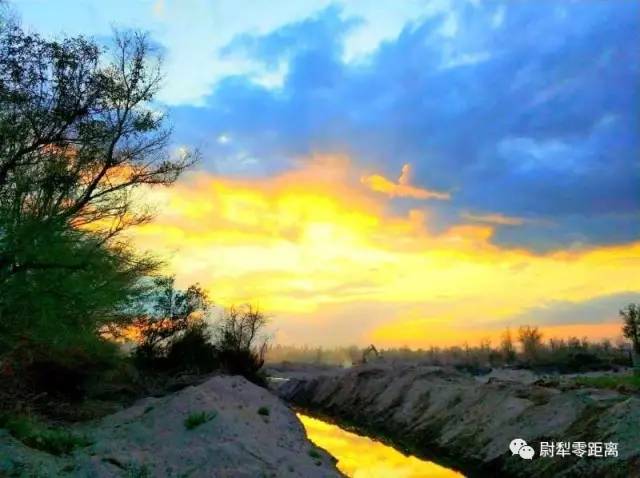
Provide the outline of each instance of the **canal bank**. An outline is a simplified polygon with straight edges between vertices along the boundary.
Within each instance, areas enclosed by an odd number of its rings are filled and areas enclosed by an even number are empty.
[[[345,370],[283,381],[276,389],[280,396],[293,405],[316,416],[329,417],[331,421],[364,431],[366,435],[382,439],[397,448],[444,465],[451,463],[467,476],[563,477],[582,475],[592,477],[623,478],[640,476],[640,398],[615,392],[590,389],[563,390],[540,384],[526,384],[503,380],[491,380],[487,383],[480,383],[472,377],[439,367],[399,364],[377,363]],[[595,442],[614,441],[618,443],[618,456],[597,458],[571,456],[550,458],[537,456],[541,441],[558,442]],[[509,442],[515,438],[524,438],[537,452],[533,460],[526,460],[509,452]]]

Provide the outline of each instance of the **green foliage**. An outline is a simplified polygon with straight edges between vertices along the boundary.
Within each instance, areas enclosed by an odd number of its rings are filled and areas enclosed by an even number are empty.
[[[189,342],[201,344],[209,340],[203,322],[203,317],[207,312],[209,304],[206,292],[197,283],[184,290],[175,289],[173,277],[157,277],[154,281],[146,297],[147,309],[134,320],[134,324],[141,333],[142,339],[133,353],[139,364],[148,367],[153,367],[161,364],[174,345],[179,351],[185,351],[185,347]],[[192,360],[205,359],[193,355]],[[203,353],[204,346],[194,353]],[[171,359],[175,359],[176,350]]]
[[[20,254],[20,264],[38,263],[45,258],[60,267],[32,267],[28,272],[11,274],[2,281],[3,294],[0,300],[0,341],[15,343],[18,338],[39,342],[43,341],[55,348],[64,348],[78,344],[78,336],[95,337],[100,329],[111,324],[127,321],[143,290],[139,279],[154,270],[155,264],[151,259],[138,257],[124,246],[106,248],[95,238],[88,234],[61,226],[56,227],[33,224],[28,228],[28,238],[24,237],[17,242],[28,243],[29,247],[24,247]]]
[[[102,332],[112,325],[129,321],[142,294],[141,277],[153,271],[155,264],[149,260],[137,257],[125,247],[105,247],[90,235],[60,226],[55,228],[43,226],[39,228],[33,223],[30,227],[33,240],[28,241],[29,247],[25,249],[23,263],[38,263],[39,257],[58,262],[62,267],[33,267],[27,271],[11,274],[4,278],[0,300],[0,351],[14,378],[39,390],[50,392],[57,387],[62,393],[79,394],[78,390],[87,376],[114,364],[118,356],[117,348],[103,337]],[[40,237],[48,239],[35,240]]]
[[[311,449],[308,451],[308,455],[313,458],[316,459],[322,458],[319,452],[315,449]]]
[[[133,191],[142,185],[169,185],[193,162],[193,156],[170,157],[167,152],[169,133],[162,116],[150,108],[160,80],[159,64],[145,36],[137,33],[117,33],[111,58],[92,41],[82,37],[52,40],[21,30],[16,22],[5,22],[0,33],[0,291],[0,342],[1,380],[20,387],[55,388],[54,381],[63,378],[60,386],[75,395],[86,376],[116,360],[116,350],[102,338],[140,316],[148,284],[144,279],[155,272],[158,262],[133,252],[126,241],[118,240],[119,234],[129,226],[149,220],[147,208],[133,201]]]
[[[577,377],[575,380],[578,385],[586,387],[601,388],[601,389],[626,390],[640,392],[640,377],[633,375],[614,375],[610,374],[608,375],[585,377]]]
[[[201,320],[196,320],[188,325],[186,329],[176,337],[172,339],[168,347],[166,359],[167,366],[170,370],[179,371],[188,371],[198,373],[205,373],[213,371],[218,365],[217,358],[217,349],[211,341],[211,336],[209,331],[205,322]]]
[[[7,429],[14,437],[22,442],[29,447],[37,449],[56,455],[67,454],[72,452],[76,448],[90,445],[91,441],[87,438],[70,432],[61,428],[48,427],[37,422],[30,418],[22,416],[5,418],[0,423],[0,425]]]
[[[110,58],[93,42],[81,37],[50,41],[12,25],[0,31],[0,206],[12,214],[16,223],[25,215],[35,217],[42,221],[59,220],[75,227],[91,226],[110,238],[127,226],[148,219],[146,211],[133,205],[131,192],[141,185],[164,185],[172,183],[193,160],[191,156],[169,157],[166,151],[169,135],[162,115],[151,109],[151,103],[158,90],[161,78],[160,67],[145,35],[136,33],[117,33]],[[9,268],[17,265],[10,249],[2,252]]]
[[[214,419],[217,415],[217,411],[213,411],[207,412],[203,411],[201,412],[194,412],[190,414],[184,421],[184,425],[187,430],[191,430],[205,423]]]
[[[221,349],[218,353],[218,358],[220,365],[225,372],[232,375],[242,375],[250,381],[261,386],[266,387],[266,378],[262,369],[264,361],[260,356],[260,352],[248,349]]]
[[[269,416],[270,414],[270,410],[267,406],[263,406],[258,409],[258,414],[264,416]]]

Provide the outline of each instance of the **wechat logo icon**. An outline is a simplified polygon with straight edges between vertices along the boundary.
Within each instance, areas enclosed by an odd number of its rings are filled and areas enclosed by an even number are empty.
[[[513,455],[517,454],[522,458],[526,460],[530,460],[534,458],[535,453],[534,449],[528,445],[526,441],[520,438],[515,438],[510,443],[509,448]]]

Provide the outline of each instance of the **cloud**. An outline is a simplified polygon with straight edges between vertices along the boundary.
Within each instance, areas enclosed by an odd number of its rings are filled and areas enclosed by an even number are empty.
[[[257,84],[252,76],[234,75],[221,80],[201,108],[180,107],[172,110],[180,142],[201,144],[209,171],[260,176],[277,174],[293,166],[297,157],[318,153],[345,153],[357,159],[365,170],[379,172],[372,182],[383,191],[397,191],[398,182],[389,180],[389,173],[411,163],[414,174],[410,186],[417,190],[456,192],[433,213],[434,226],[449,227],[466,211],[487,211],[507,217],[537,219],[515,228],[499,228],[491,238],[498,244],[525,247],[541,251],[596,244],[620,244],[640,237],[640,163],[640,123],[632,105],[638,103],[640,60],[627,47],[640,42],[640,6],[632,2],[599,2],[563,4],[565,14],[560,16],[556,2],[514,2],[500,6],[453,1],[446,14],[419,15],[395,37],[387,38],[359,62],[344,62],[345,45],[361,24],[350,22],[351,15],[334,8],[265,34],[255,33],[235,42],[252,61],[264,65],[286,63],[287,68],[276,90]],[[216,144],[212,139],[222,129],[234,138],[234,146]],[[254,157],[255,163],[243,166],[233,158]],[[455,67],[441,68],[454,58]]]
[[[359,180],[363,173],[358,161],[347,156],[317,156],[298,159],[297,167],[271,176],[249,178],[196,172],[170,189],[152,189],[145,198],[159,210],[155,221],[131,231],[132,239],[142,250],[152,245],[155,252],[162,255],[181,286],[200,281],[220,305],[253,301],[273,315],[274,327],[291,340],[303,341],[323,336],[326,344],[365,342],[375,337],[377,343],[398,344],[407,338],[400,331],[415,331],[412,344],[445,343],[459,336],[460,328],[478,324],[470,339],[500,329],[541,304],[586,302],[601,296],[627,293],[640,267],[640,242],[541,254],[522,249],[497,246],[492,241],[496,225],[472,222],[453,225],[438,232],[432,226],[432,210],[425,207],[406,212],[395,210],[391,197],[373,192]],[[621,296],[606,305],[617,310]],[[566,320],[539,320],[543,323],[559,322],[569,326]]]
[[[411,168],[410,164],[403,164],[401,175],[396,183],[380,175],[376,174],[361,177],[361,182],[373,191],[385,194],[391,198],[395,197],[421,199],[433,199],[446,200],[450,199],[450,194],[445,192],[433,191],[428,189],[416,187],[410,184]]]
[[[222,145],[229,143],[231,140],[231,138],[227,135],[223,133],[219,135],[216,140],[219,144],[224,144]]]
[[[441,307],[431,305],[419,308],[398,308],[393,315],[394,320],[377,324],[369,330],[368,341],[378,343],[382,342],[395,346],[407,346],[422,347],[436,345],[460,346],[465,342],[475,345],[488,338],[494,344],[500,343],[501,335],[506,328],[510,328],[513,333],[517,333],[517,328],[522,325],[534,325],[539,327],[545,340],[552,338],[565,339],[569,337],[587,338],[591,340],[613,339],[618,340],[621,336],[621,324],[617,312],[625,305],[631,302],[637,302],[640,297],[640,291],[608,294],[580,301],[550,301],[542,305],[531,307],[511,316],[506,316],[499,320],[484,320],[480,317],[470,318],[463,330],[451,326],[452,314],[444,309],[439,315],[430,315],[438,312]]]
[[[275,2],[267,0],[202,0],[176,1],[156,0],[133,2],[126,0],[85,0],[80,3],[74,0],[58,0],[55,9],[43,9],[38,1],[20,1],[19,10],[26,24],[47,35],[76,34],[106,38],[110,37],[112,27],[140,29],[150,33],[165,51],[165,84],[159,95],[163,102],[173,105],[203,105],[203,100],[220,79],[233,75],[242,75],[269,89],[278,89],[288,66],[285,62],[274,68],[265,68],[263,62],[254,60],[253,55],[224,55],[225,47],[237,39],[263,36],[322,14],[324,10],[340,10],[342,16],[357,22],[344,38],[343,60],[356,63],[370,54],[383,42],[394,38],[408,22],[431,16],[448,8],[449,0],[433,0],[426,4],[417,1],[401,2],[390,10],[365,2],[322,0],[309,0],[294,2]],[[294,43],[301,38],[297,34]]]
[[[640,292],[624,292],[600,296],[580,302],[570,301],[551,301],[524,311],[511,319],[512,324],[522,324],[533,323],[545,325],[575,324],[615,322],[616,326],[620,326],[619,310],[628,303],[635,303],[640,301]]]

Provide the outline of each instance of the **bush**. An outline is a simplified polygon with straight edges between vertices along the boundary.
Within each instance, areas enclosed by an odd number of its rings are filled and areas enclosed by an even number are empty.
[[[5,373],[3,378],[7,387],[14,390],[21,389],[28,393],[45,393],[49,396],[61,399],[74,401],[83,398],[88,382],[98,377],[116,365],[120,357],[116,345],[96,337],[92,334],[84,334],[77,337],[78,343],[74,346],[65,345],[58,348],[55,343],[47,344],[30,341],[25,341],[14,347],[11,354],[4,357]]]
[[[167,357],[167,366],[172,370],[176,371],[181,370],[190,371],[198,373],[207,373],[213,371],[218,366],[216,348],[211,342],[211,337],[204,322],[198,322],[191,325],[178,337],[172,341],[168,348]]]
[[[209,308],[209,303],[203,290],[196,285],[184,291],[174,290],[172,277],[161,281],[156,281],[155,290],[150,296],[152,300],[149,306],[154,311],[145,314],[136,323],[142,334],[142,340],[133,352],[134,365],[147,371],[174,373],[179,372],[208,373],[218,369],[229,374],[240,375],[261,386],[266,386],[266,377],[262,370],[268,341],[261,334],[267,320],[262,313],[248,306],[237,309],[233,307],[228,310],[220,321],[210,330],[205,318]]]
[[[313,458],[316,459],[322,458],[321,457],[320,453],[316,450],[315,449],[311,449],[308,451],[308,455]]]
[[[270,415],[270,411],[268,407],[264,406],[263,406],[258,409],[258,414],[264,416],[268,416]]]
[[[261,386],[266,386],[266,377],[262,370],[264,363],[264,359],[257,353],[251,350],[245,349],[236,350],[232,349],[224,349],[219,351],[218,356],[218,360],[223,371],[232,375],[242,375],[250,381]]]
[[[4,418],[0,424],[8,430],[14,437],[22,442],[29,447],[37,449],[56,455],[67,454],[72,452],[75,448],[87,446],[91,444],[90,440],[83,436],[77,435],[61,428],[57,428],[47,427],[27,417],[14,417],[12,418]]]
[[[242,375],[249,380],[261,386],[266,386],[266,379],[262,369],[267,348],[267,339],[261,336],[263,330],[267,323],[267,319],[260,311],[249,306],[238,309],[233,307],[228,310],[216,329],[217,335],[218,359],[223,370],[230,374]]]
[[[213,419],[217,416],[217,411],[206,412],[195,412],[190,414],[184,421],[184,425],[187,430],[191,430]]]
[[[69,269],[52,269],[44,268],[18,272],[3,277],[0,270],[0,358],[3,363],[3,379],[22,388],[33,386],[33,391],[52,393],[78,399],[83,384],[88,375],[113,364],[117,357],[117,348],[102,337],[101,328],[107,324],[126,320],[125,310],[129,309],[140,291],[138,281],[152,263],[141,264],[129,251],[104,246],[96,239],[63,226],[34,227],[32,231],[11,231],[18,235],[17,242],[27,241],[31,245],[25,259],[37,262],[42,258],[68,265]],[[47,241],[26,240],[44,233]],[[10,379],[18,374],[20,385]],[[0,231],[3,226],[0,210]]]
[[[166,368],[171,365],[166,360],[172,346],[177,346],[182,352],[187,350],[179,344],[182,339],[189,341],[193,344],[199,346],[198,354],[207,356],[211,351],[210,347],[202,347],[209,340],[203,320],[209,306],[206,292],[196,284],[189,287],[185,290],[179,290],[174,287],[174,277],[159,277],[154,280],[147,295],[148,308],[134,320],[134,325],[141,335],[140,342],[134,351],[134,357],[138,365],[142,368]],[[206,361],[206,357],[199,357],[193,356],[192,359]],[[177,350],[172,356],[176,358]]]
[[[604,376],[586,377],[578,377],[575,379],[576,383],[581,386],[605,389],[622,390],[626,390],[640,392],[640,377],[633,375],[602,375]]]

